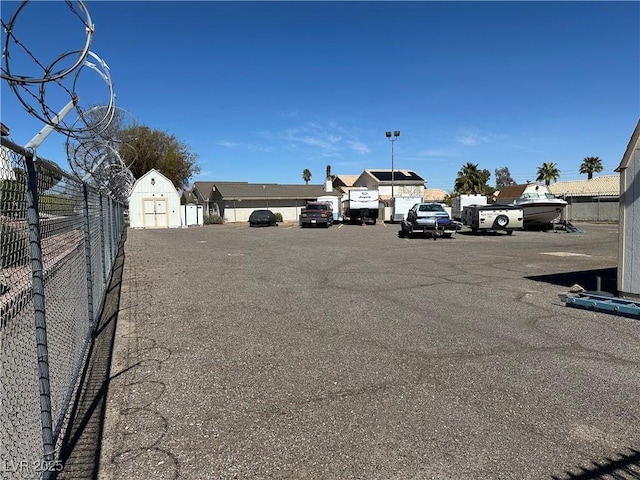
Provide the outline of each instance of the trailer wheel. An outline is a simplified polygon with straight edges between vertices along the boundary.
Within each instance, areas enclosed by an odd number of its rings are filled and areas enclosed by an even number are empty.
[[[504,228],[508,225],[509,221],[508,217],[505,215],[499,215],[495,220],[494,225],[500,228]]]

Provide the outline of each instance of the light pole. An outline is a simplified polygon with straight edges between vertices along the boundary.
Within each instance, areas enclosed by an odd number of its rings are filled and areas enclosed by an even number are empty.
[[[400,135],[400,131],[393,131],[393,134],[391,131],[387,131],[385,134],[388,139],[391,143],[391,197],[393,202],[394,194],[394,181],[395,177],[394,168],[394,143]]]

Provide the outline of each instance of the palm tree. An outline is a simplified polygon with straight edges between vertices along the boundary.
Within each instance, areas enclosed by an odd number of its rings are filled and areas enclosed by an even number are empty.
[[[544,181],[546,186],[550,185],[551,181],[556,181],[560,176],[560,171],[555,163],[551,162],[544,162],[541,167],[537,167],[537,176],[536,181]]]
[[[306,184],[307,186],[309,182],[312,176],[312,175],[309,169],[304,169],[302,173],[302,177]]]
[[[485,192],[490,175],[489,171],[485,169],[481,171],[478,167],[478,164],[473,164],[469,162],[464,165],[458,173],[454,186],[454,192],[461,194],[481,194]]]
[[[579,174],[587,174],[589,180],[593,179],[593,174],[602,172],[603,170],[602,160],[598,157],[585,157],[580,167]]]

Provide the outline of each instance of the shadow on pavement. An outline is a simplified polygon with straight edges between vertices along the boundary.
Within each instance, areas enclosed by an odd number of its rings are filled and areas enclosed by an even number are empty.
[[[618,453],[614,455],[622,458],[616,459],[606,458],[597,462],[593,461],[589,467],[575,467],[581,473],[572,473],[567,471],[561,476],[552,476],[552,480],[579,480],[612,479],[640,479],[640,451],[630,448],[630,454]]]
[[[120,242],[112,273],[111,280],[107,290],[101,315],[88,350],[84,368],[80,378],[65,434],[61,444],[59,459],[64,468],[55,478],[59,480],[78,479],[92,479],[97,478],[106,405],[106,397],[110,379],[110,369],[118,315],[124,263],[124,247],[127,232],[125,228]]]
[[[594,291],[599,290],[615,294],[617,291],[617,267],[607,268],[570,272],[530,276],[523,277],[527,279],[563,286],[568,288],[575,284],[579,285],[588,291]],[[598,290],[598,276],[600,278],[601,284]]]

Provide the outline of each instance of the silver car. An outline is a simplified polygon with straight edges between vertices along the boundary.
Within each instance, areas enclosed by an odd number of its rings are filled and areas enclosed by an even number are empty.
[[[407,221],[415,225],[433,226],[434,228],[450,226],[451,222],[450,216],[442,205],[438,203],[417,203],[407,212]]]

